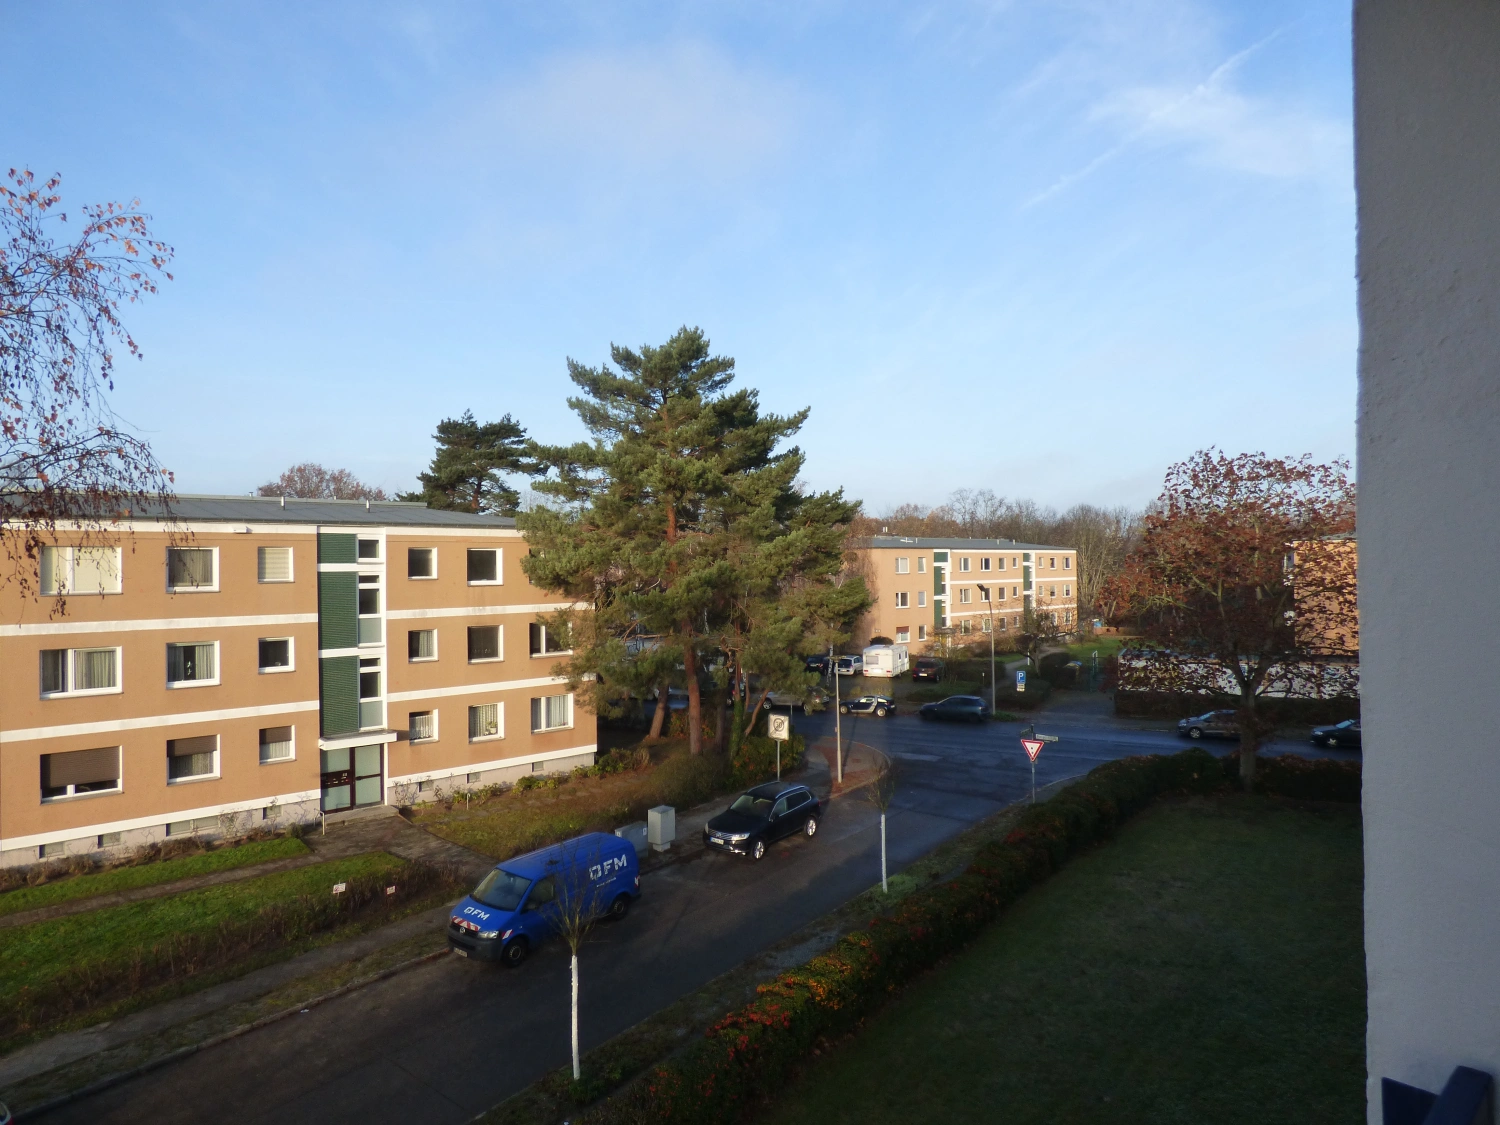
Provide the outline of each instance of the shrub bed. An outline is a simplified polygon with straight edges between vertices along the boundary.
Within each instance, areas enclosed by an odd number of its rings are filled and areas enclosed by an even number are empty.
[[[1104,764],[1051,800],[1025,811],[1005,840],[984,846],[966,872],[942,885],[906,898],[894,912],[873,921],[867,930],[845,936],[830,951],[760,987],[759,998],[710,1027],[705,1037],[653,1068],[619,1094],[575,1119],[591,1125],[627,1125],[737,1119],[783,1089],[788,1076],[821,1040],[846,1033],[901,985],[968,941],[1028,889],[1043,880],[1073,855],[1112,835],[1121,823],[1167,792],[1208,794],[1226,788],[1238,771],[1238,759],[1222,760],[1197,747],[1175,755],[1125,759]],[[1273,765],[1261,774],[1259,789],[1305,799],[1314,791],[1329,799],[1347,799],[1352,778],[1354,795],[1358,793],[1358,764],[1319,762],[1314,770]]]

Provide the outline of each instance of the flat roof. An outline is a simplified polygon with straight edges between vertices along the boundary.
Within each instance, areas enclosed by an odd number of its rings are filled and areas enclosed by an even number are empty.
[[[289,523],[302,524],[433,527],[466,527],[478,530],[514,529],[515,518],[429,508],[418,502],[283,498],[278,496],[233,496],[178,494],[166,512],[157,504],[133,511],[132,517],[157,520],[173,518],[185,522]]]
[[[877,549],[892,549],[906,547],[977,551],[1018,550],[1040,551],[1055,550],[1072,550],[1072,548],[1002,539],[956,538],[938,537],[912,537],[888,535],[878,535],[855,541],[859,547]]]

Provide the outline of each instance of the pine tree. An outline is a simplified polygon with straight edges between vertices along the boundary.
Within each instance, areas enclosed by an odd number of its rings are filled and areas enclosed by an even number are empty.
[[[479,424],[469,410],[461,418],[441,420],[433,437],[438,446],[428,471],[420,474],[421,491],[400,495],[399,500],[424,502],[431,508],[513,516],[519,505],[519,493],[500,475],[504,473],[530,474],[536,468],[527,454],[526,430],[508,414],[495,422]]]
[[[550,475],[534,487],[562,503],[532,510],[518,520],[532,548],[522,567],[535,584],[585,602],[590,609],[574,618],[574,655],[566,670],[576,685],[592,678],[595,704],[606,714],[627,694],[644,695],[667,679],[679,675],[687,691],[690,750],[701,752],[703,668],[738,620],[738,635],[764,637],[774,630],[784,672],[790,672],[808,624],[795,613],[796,595],[815,603],[803,589],[840,565],[843,533],[840,528],[858,509],[837,495],[804,496],[794,485],[804,460],[798,448],[777,449],[804,424],[808,411],[785,417],[761,413],[754,389],[731,390],[735,361],[711,354],[702,330],[683,328],[660,347],[611,348],[613,365],[590,368],[569,360],[569,375],[584,394],[568,400],[592,436],[591,442],[532,451]],[[816,535],[804,525],[814,516],[827,525]]]

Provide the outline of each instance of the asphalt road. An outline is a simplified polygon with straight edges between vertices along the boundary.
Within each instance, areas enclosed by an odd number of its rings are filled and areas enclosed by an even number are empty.
[[[442,1123],[466,1121],[568,1060],[568,968],[565,950],[554,942],[514,972],[452,958],[408,971],[53,1112],[47,1122],[198,1123],[230,1116],[243,1125],[264,1123],[404,1121]],[[778,843],[761,863],[711,853],[643,876],[643,897],[625,921],[600,928],[581,958],[581,1031],[587,1050],[831,910],[879,880],[877,816],[866,802],[853,798],[834,802],[816,839]],[[844,718],[843,735],[882,748],[902,762],[903,776],[888,825],[892,867],[898,870],[967,826],[1027,794],[1032,773],[1018,742],[1019,723],[970,726],[922,723],[909,714],[885,720]],[[1124,723],[1104,714],[1100,700],[1073,696],[1073,701],[1036,717],[1038,731],[1059,735],[1037,762],[1037,785],[1080,774],[1104,761],[1128,755],[1178,749],[1183,743],[1160,724]],[[813,737],[833,731],[833,715],[797,716],[798,728]]]

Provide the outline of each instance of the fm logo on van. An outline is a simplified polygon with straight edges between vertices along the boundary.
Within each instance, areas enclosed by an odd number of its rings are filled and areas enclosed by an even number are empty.
[[[589,872],[590,878],[595,881],[601,880],[604,876],[626,868],[627,864],[626,858],[622,855],[605,861],[601,864],[590,867]]]
[[[467,915],[474,915],[486,920],[490,917],[489,913],[472,906],[468,906],[464,908],[463,913]]]

